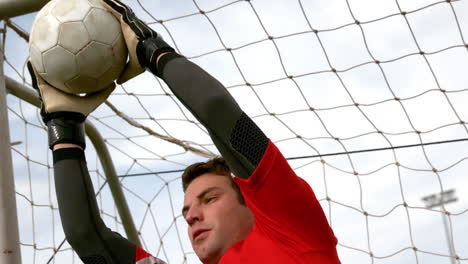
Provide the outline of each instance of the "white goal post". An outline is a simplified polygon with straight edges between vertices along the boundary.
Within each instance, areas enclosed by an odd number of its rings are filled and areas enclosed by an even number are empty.
[[[10,148],[0,148],[0,183],[0,263],[21,264],[21,254],[20,249],[18,224],[14,186],[12,161]],[[5,19],[29,13],[38,10],[48,2],[48,0],[2,0],[0,3],[0,19]],[[3,56],[0,59],[0,125],[0,146],[10,146],[10,141],[6,100],[6,96],[5,77],[3,71]],[[0,50],[5,49],[1,43]]]
[[[21,264],[21,255],[19,243],[19,235],[15,193],[14,188],[14,184],[12,162],[10,146],[10,141],[6,99],[6,94],[5,77],[3,73],[3,56],[0,56],[0,141],[0,146],[9,146],[7,147],[0,147],[0,232],[0,263]],[[3,42],[3,36],[0,39],[0,50],[3,50],[2,44]]]
[[[17,16],[33,12],[38,10],[50,0],[0,0],[0,19],[4,20],[3,19]]]

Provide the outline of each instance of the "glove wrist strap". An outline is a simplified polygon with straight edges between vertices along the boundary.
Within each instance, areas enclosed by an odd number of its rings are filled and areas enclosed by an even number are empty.
[[[74,144],[81,146],[84,150],[85,146],[85,130],[84,121],[79,121],[61,117],[59,118],[50,119],[47,123],[48,131],[49,146],[51,151],[55,145],[63,143]]]
[[[157,38],[152,38],[140,41],[137,46],[137,56],[139,61],[141,65],[149,70],[154,74],[159,77],[161,77],[161,72],[157,66],[157,58],[162,54],[168,52],[175,52],[175,50],[166,43],[162,38],[158,36]]]

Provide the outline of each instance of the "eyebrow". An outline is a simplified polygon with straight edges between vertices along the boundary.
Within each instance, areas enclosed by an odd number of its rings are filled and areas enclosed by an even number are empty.
[[[196,198],[199,200],[203,199],[203,197],[210,193],[214,191],[221,190],[221,188],[217,187],[210,187],[203,191],[199,194],[198,194]],[[191,206],[185,205],[182,210],[182,214],[184,218],[190,207]]]

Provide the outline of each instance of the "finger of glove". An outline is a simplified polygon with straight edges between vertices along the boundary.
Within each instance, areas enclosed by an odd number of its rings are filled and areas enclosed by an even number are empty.
[[[119,1],[109,0],[101,0],[101,1],[105,8],[109,10],[121,23],[121,28],[126,44],[129,54],[129,61],[125,67],[122,73],[119,77],[117,81],[118,85],[124,83],[140,74],[144,72],[144,69],[141,65],[138,59],[136,52],[137,45],[140,40],[139,39],[145,34],[153,34],[149,31],[140,30],[141,26],[135,26],[138,24],[143,24],[133,13],[129,8]]]
[[[118,78],[117,81],[118,84],[122,84],[139,75],[145,71],[145,70],[141,65],[137,56],[136,51],[136,44],[139,41],[135,38],[126,38],[127,47],[128,47],[129,60],[124,68],[124,69]]]
[[[101,104],[106,100],[115,88],[115,84],[114,83],[107,88],[98,92],[90,94],[86,94],[85,96],[80,96],[66,93],[59,90],[50,86],[44,85],[40,85],[39,88],[41,91],[42,96],[46,112],[49,113],[64,111],[67,112],[76,112],[81,113],[86,116],[97,108]]]
[[[105,8],[109,11],[120,21],[122,25],[122,29],[124,29],[124,24],[127,25],[130,30],[135,34],[138,39],[143,39],[157,37],[158,34],[137,17],[132,10],[132,9],[127,6],[121,2],[117,0],[101,0],[101,2]]]
[[[124,35],[129,54],[129,61],[117,81],[118,84],[122,84],[131,79],[144,72],[144,68],[141,65],[138,59],[136,51],[137,45],[139,41],[133,30],[126,24],[122,22],[122,31]]]
[[[123,72],[119,77],[117,81],[118,84],[122,84],[139,75],[145,71],[138,62],[130,61],[126,66],[126,67]]]
[[[27,66],[29,73],[31,77],[32,83],[33,88],[38,89],[38,87],[36,73],[32,65],[31,61],[28,61]]]
[[[146,71],[141,65],[137,55],[137,46],[141,39],[152,38],[156,38],[158,34],[137,18],[133,17],[134,18],[129,20],[133,23],[127,24],[121,17],[121,26],[122,30],[129,53],[129,61],[125,68],[123,72],[120,76],[117,81],[118,84],[122,84]],[[141,38],[138,37],[143,35],[143,37]]]
[[[125,5],[119,1],[109,0],[100,0],[100,1],[104,8],[105,8],[118,19],[120,20],[120,18],[124,15],[125,11],[126,5]]]
[[[38,89],[39,89],[39,86],[44,85],[50,86],[37,72],[30,61],[28,61],[27,66],[29,72],[31,77],[32,83],[33,88]]]

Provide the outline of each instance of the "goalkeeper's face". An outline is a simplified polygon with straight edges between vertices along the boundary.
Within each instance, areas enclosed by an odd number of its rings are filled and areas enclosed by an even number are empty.
[[[185,196],[184,207],[182,212],[184,217],[188,224],[188,232],[192,246],[197,255],[203,263],[217,263],[224,253],[234,244],[246,238],[251,231],[253,225],[254,219],[253,215],[246,205],[242,204],[239,199],[238,194],[231,184],[230,179],[225,176],[221,176],[210,173],[206,173],[195,178],[186,189]]]

